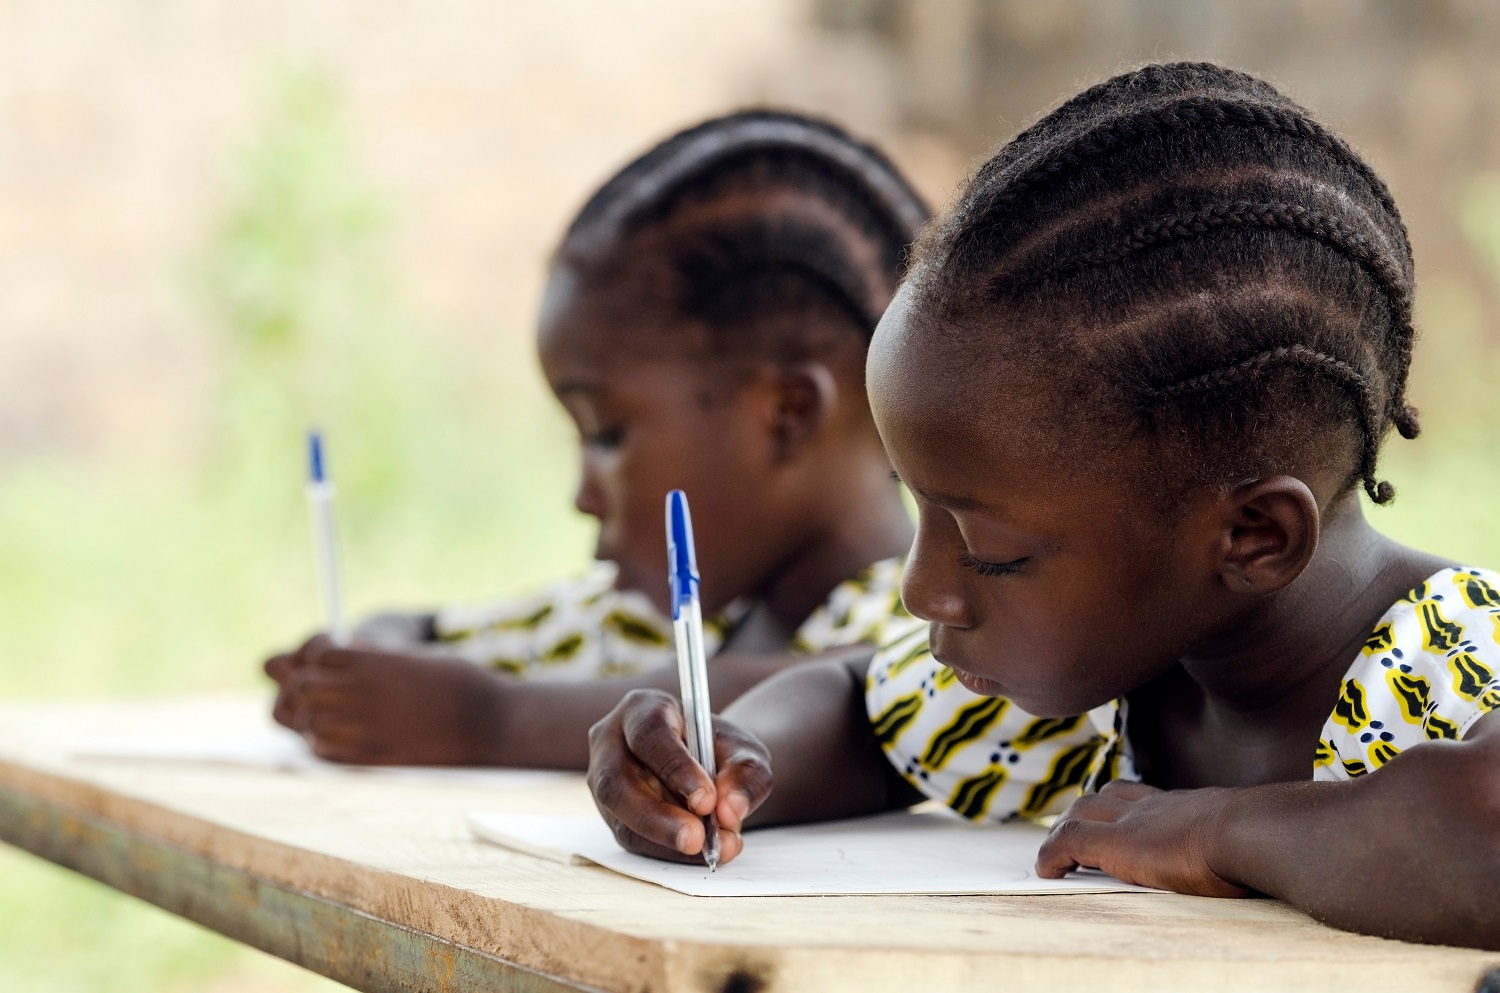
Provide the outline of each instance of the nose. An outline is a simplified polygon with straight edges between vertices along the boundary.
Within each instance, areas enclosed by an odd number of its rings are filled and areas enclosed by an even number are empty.
[[[920,517],[916,535],[903,575],[901,591],[903,603],[908,611],[918,618],[948,627],[965,628],[973,626],[974,620],[972,609],[964,595],[964,578],[960,573],[959,550],[948,548],[953,543],[943,541],[931,523],[929,514],[923,513]]]
[[[581,513],[602,520],[605,512],[605,500],[597,469],[586,450],[581,460],[580,475],[574,501],[575,508]]]

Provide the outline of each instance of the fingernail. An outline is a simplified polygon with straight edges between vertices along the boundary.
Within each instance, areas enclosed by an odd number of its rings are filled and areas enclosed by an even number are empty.
[[[689,825],[684,825],[679,830],[676,836],[675,842],[675,846],[678,851],[689,855],[689,845],[692,833],[692,827]]]
[[[750,811],[750,801],[747,795],[739,791],[732,791],[728,797],[728,804],[730,808],[741,821],[747,817]]]
[[[689,808],[695,812],[708,802],[709,796],[709,791],[705,788],[699,788],[689,795],[686,802]]]

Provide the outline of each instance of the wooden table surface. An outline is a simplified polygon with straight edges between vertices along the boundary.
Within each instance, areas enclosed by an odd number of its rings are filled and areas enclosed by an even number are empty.
[[[506,852],[470,838],[463,816],[476,808],[565,813],[593,809],[580,779],[510,789],[349,773],[330,776],[72,757],[78,741],[133,732],[249,732],[265,727],[264,700],[204,698],[157,702],[60,702],[0,704],[0,838],[339,981],[367,991],[596,989],[645,993],[846,990],[866,993],[931,989],[1168,991],[1425,990],[1468,993],[1485,971],[1500,967],[1500,954],[1408,944],[1335,932],[1273,901],[1126,894],[989,897],[692,898],[593,867],[568,867]]]

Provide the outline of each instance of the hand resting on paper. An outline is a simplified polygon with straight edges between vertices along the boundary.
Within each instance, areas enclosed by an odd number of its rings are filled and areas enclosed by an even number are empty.
[[[1218,875],[1210,863],[1211,840],[1235,791],[1215,788],[1166,791],[1137,782],[1115,781],[1098,792],[1078,798],[1053,827],[1038,856],[1038,874],[1044,878],[1060,878],[1081,865],[1098,868],[1123,880],[1194,895],[1218,897],[1244,897],[1251,891]]]
[[[864,711],[863,685],[868,653],[855,661],[832,659],[807,663],[766,680],[724,710],[715,720],[717,782],[691,760],[683,740],[684,718],[676,697],[665,692],[633,692],[590,731],[589,783],[597,805],[622,847],[639,854],[670,861],[698,862],[704,839],[701,817],[715,811],[721,831],[721,864],[733,860],[743,848],[742,831],[747,828],[849,817],[912,806],[923,798],[899,777],[879,749]]]

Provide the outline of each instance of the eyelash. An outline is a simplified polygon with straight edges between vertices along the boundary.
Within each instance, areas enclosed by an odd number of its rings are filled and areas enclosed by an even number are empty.
[[[606,449],[613,449],[619,447],[623,439],[624,428],[613,428],[607,430],[603,430],[583,436],[582,441],[587,446]]]
[[[982,576],[990,577],[1012,575],[1022,570],[1030,557],[1025,557],[1008,562],[996,563],[979,560],[970,553],[964,552],[960,557],[960,565]]]

